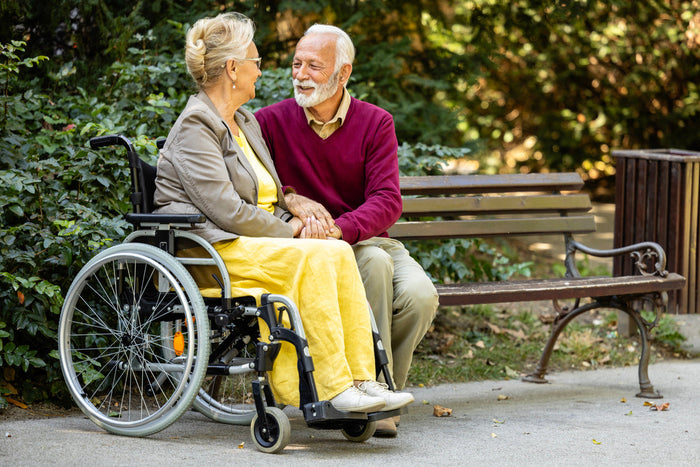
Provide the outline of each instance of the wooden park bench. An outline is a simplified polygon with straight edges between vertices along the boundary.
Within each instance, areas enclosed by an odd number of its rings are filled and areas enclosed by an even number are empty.
[[[548,174],[464,175],[402,177],[403,218],[389,230],[389,236],[400,240],[559,235],[563,235],[566,273],[565,277],[487,282],[436,284],[442,306],[552,300],[556,314],[551,333],[535,371],[522,379],[529,382],[544,383],[548,362],[557,338],[570,321],[585,312],[601,308],[617,309],[627,314],[636,323],[641,339],[639,370],[640,397],[660,398],[648,378],[648,366],[650,353],[649,334],[666,308],[668,291],[684,288],[684,276],[666,271],[666,256],[660,245],[649,241],[611,250],[599,250],[588,247],[574,240],[574,234],[595,232],[596,228],[589,195],[580,192],[584,182],[577,173],[552,173]],[[577,251],[596,257],[614,257],[620,255],[630,255],[636,266],[634,275],[615,277],[581,277],[574,257]],[[656,317],[652,323],[642,317],[639,310],[645,301],[656,307]],[[571,307],[561,305],[559,300],[574,300]]]

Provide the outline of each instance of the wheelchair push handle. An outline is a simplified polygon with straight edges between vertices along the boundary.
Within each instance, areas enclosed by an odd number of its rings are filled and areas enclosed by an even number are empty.
[[[98,149],[102,147],[108,146],[121,145],[130,152],[134,152],[134,148],[133,145],[129,139],[121,135],[105,135],[92,138],[89,141],[90,147],[93,149]]]

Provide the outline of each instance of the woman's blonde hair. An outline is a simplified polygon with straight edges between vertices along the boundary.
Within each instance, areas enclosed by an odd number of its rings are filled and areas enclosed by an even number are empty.
[[[230,12],[220,14],[215,17],[201,18],[188,31],[186,35],[185,61],[189,73],[199,88],[203,89],[217,81],[224,71],[227,60],[236,58],[241,59],[246,57],[247,50],[253,40],[255,29],[254,22],[241,13]]]

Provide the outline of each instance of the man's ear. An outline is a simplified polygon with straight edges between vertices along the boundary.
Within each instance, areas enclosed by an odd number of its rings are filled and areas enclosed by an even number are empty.
[[[350,64],[345,64],[341,67],[339,75],[339,83],[344,87],[347,82],[352,72],[352,65]]]

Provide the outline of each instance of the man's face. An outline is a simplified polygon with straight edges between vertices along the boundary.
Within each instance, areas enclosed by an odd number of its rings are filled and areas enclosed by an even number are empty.
[[[298,104],[303,107],[313,107],[325,101],[331,97],[338,91],[339,77],[339,72],[334,72],[336,51],[336,37],[332,34],[311,34],[302,38],[297,45],[292,67],[292,74],[295,98]]]

